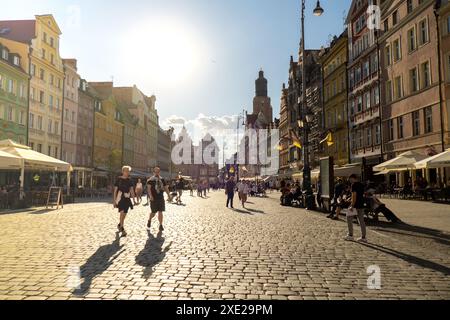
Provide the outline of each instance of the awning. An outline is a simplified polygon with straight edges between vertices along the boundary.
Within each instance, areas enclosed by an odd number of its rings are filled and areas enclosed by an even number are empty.
[[[395,158],[378,165],[373,168],[374,171],[396,170],[400,170],[416,169],[415,164],[419,161],[423,160],[428,157],[416,151],[410,151],[406,152]]]
[[[25,168],[30,169],[55,171],[70,172],[73,170],[70,164],[57,159],[35,151],[30,149],[30,147],[18,144],[10,140],[4,140],[0,142],[0,151],[10,154],[21,159],[25,162]]]
[[[340,167],[335,167],[334,170],[334,176],[340,178],[348,177],[354,174],[361,176],[361,164],[350,164]]]
[[[0,151],[0,169],[20,169],[22,164],[22,160],[18,157],[9,153],[2,151]]]
[[[418,169],[434,169],[450,167],[450,149],[446,149],[448,150],[444,152],[434,156],[420,161],[415,163],[415,168]]]

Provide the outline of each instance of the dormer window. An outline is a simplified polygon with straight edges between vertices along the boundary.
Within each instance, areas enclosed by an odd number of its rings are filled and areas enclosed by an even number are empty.
[[[13,59],[13,64],[16,66],[20,66],[20,58],[18,56],[14,56]]]
[[[7,60],[9,59],[9,53],[7,49],[3,48],[2,51],[2,59]]]

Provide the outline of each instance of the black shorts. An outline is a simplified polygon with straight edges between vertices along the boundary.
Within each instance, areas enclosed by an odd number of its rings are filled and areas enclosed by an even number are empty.
[[[126,214],[128,213],[130,209],[133,209],[133,205],[131,199],[127,198],[123,198],[118,204],[118,208],[119,212],[123,212]]]
[[[163,197],[159,198],[154,199],[154,201],[150,201],[151,213],[154,214],[160,212],[164,212],[165,210],[165,201]]]

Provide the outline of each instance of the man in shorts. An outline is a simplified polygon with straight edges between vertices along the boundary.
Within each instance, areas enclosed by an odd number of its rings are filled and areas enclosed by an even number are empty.
[[[168,194],[169,201],[171,201],[171,197],[168,185],[165,180],[160,175],[160,168],[155,166],[154,171],[154,175],[148,180],[147,185],[148,194],[150,199],[150,206],[151,210],[150,217],[147,224],[147,229],[150,230],[151,226],[152,219],[158,214],[159,225],[160,223],[159,230],[160,232],[164,231],[163,222],[163,213],[165,210],[165,204],[164,193]]]

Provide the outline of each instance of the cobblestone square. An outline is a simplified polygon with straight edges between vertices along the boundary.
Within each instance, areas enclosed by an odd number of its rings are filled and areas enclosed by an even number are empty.
[[[0,237],[0,299],[162,299],[283,299],[450,299],[450,234],[425,226],[392,226],[382,221],[376,225],[369,223],[369,244],[345,242],[346,224],[329,220],[322,214],[294,208],[279,207],[276,193],[265,199],[250,197],[248,208],[233,211],[225,208],[225,195],[221,192],[211,192],[206,199],[184,196],[185,206],[168,205],[164,233],[157,234],[158,224],[155,219],[150,233],[146,232],[149,207],[137,206],[126,219],[127,238],[120,238],[116,235],[118,215],[109,203],[97,202],[67,205],[60,211],[38,210],[0,215],[2,230]],[[381,290],[368,289],[368,269],[372,266],[379,266],[381,274]],[[434,210],[442,210],[442,226],[449,225],[448,211],[438,205],[428,205],[430,212],[422,212],[426,224]],[[409,216],[405,210],[414,210],[414,204],[409,204],[398,214],[408,223]],[[403,206],[393,201],[387,200],[390,206]],[[419,217],[411,212],[412,218],[417,225]],[[79,269],[82,282],[77,283]]]

